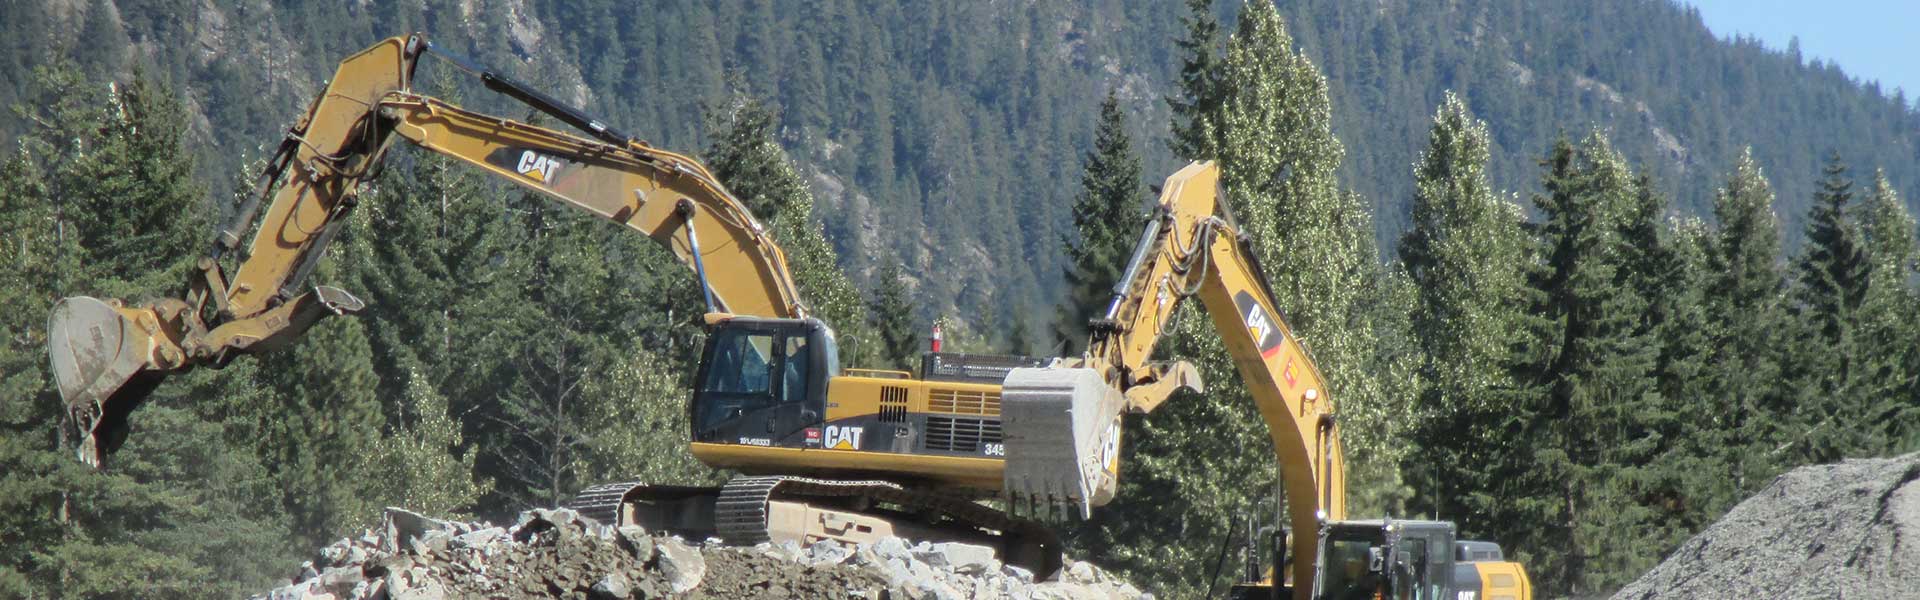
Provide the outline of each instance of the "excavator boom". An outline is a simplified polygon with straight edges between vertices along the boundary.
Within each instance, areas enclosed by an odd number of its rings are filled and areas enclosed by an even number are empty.
[[[1454,524],[1434,521],[1347,521],[1346,474],[1337,415],[1326,381],[1302,341],[1283,318],[1250,240],[1239,228],[1220,188],[1220,171],[1212,162],[1197,162],[1170,175],[1105,314],[1091,323],[1093,334],[1085,356],[1041,368],[1015,369],[1005,381],[1003,406],[1008,490],[1023,485],[1098,505],[1116,478],[1119,412],[1149,413],[1182,388],[1199,389],[1197,371],[1185,362],[1152,362],[1153,349],[1184,299],[1198,297],[1266,426],[1282,477],[1289,542],[1276,549],[1267,579],[1235,587],[1235,597],[1349,598],[1450,596],[1446,589],[1458,590],[1461,598],[1498,588],[1494,597],[1527,598],[1525,574],[1518,564],[1503,561],[1458,559],[1472,568],[1454,570]],[[1505,574],[1482,579],[1480,572]],[[1487,542],[1459,542],[1496,548]]]
[[[1219,170],[1212,162],[1197,162],[1171,174],[1105,315],[1093,323],[1094,334],[1084,357],[1043,368],[1014,370],[1003,389],[1009,483],[1029,473],[1051,488],[1100,490],[1118,476],[1108,449],[1116,445],[1120,410],[1149,413],[1179,388],[1199,389],[1197,370],[1184,363],[1155,363],[1149,358],[1179,304],[1189,297],[1199,297],[1266,423],[1283,476],[1291,527],[1296,532],[1317,532],[1320,522],[1345,518],[1345,470],[1334,412],[1323,378],[1297,336],[1281,317],[1247,238],[1239,232],[1219,190]],[[1313,581],[1315,541],[1312,535],[1297,535],[1291,551],[1295,581]],[[1075,436],[1049,435],[1031,416],[1064,415],[1075,421]],[[1064,473],[1055,455],[1070,453],[1086,468]],[[1080,435],[1090,422],[1111,428],[1111,435]]]
[[[260,194],[243,205],[191,277],[184,297],[154,300],[137,306],[78,295],[58,302],[49,318],[49,357],[58,387],[83,435],[79,458],[98,467],[125,439],[127,417],[168,374],[200,366],[222,366],[237,356],[283,348],[324,317],[361,311],[365,304],[342,289],[305,284],[395,137],[472,165],[572,206],[642,233],[664,246],[699,275],[710,313],[801,319],[807,316],[783,254],[762,225],[699,162],[631,138],[547,96],[412,36],[387,39],[341,62],[334,77],[290,131],[261,177]],[[486,85],[582,130],[583,136],[469,111],[411,90],[413,74],[423,54],[445,55],[461,68],[477,73]],[[245,258],[230,277],[219,260],[235,250],[247,230],[255,231]]]

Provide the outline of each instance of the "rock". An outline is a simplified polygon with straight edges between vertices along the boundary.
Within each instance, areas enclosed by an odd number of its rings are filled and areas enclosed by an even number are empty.
[[[685,593],[699,586],[705,577],[706,569],[705,561],[699,550],[691,547],[676,538],[666,538],[656,542],[655,546],[657,563],[670,584],[674,593]]]
[[[1031,572],[1001,563],[989,547],[958,543],[910,543],[894,537],[856,546],[825,540],[804,547],[792,542],[765,544],[753,548],[699,547],[677,537],[656,537],[642,527],[604,527],[569,510],[526,510],[512,527],[442,521],[395,509],[373,533],[330,543],[297,574],[298,581],[257,598],[268,600],[437,600],[452,598],[556,597],[607,599],[648,599],[697,594],[718,598],[831,598],[949,600],[1058,598],[1071,600],[1130,597],[1138,592],[1089,565],[1070,562],[1071,585],[1050,584],[1040,596]]]
[[[454,548],[480,548],[504,541],[509,538],[508,532],[504,528],[495,526],[482,529],[478,529],[452,537],[450,546]]]
[[[642,562],[650,561],[654,554],[655,544],[652,536],[643,528],[638,526],[629,525],[618,528],[617,533],[624,546],[635,560]]]
[[[907,560],[911,559],[911,552],[902,539],[889,537],[872,544],[872,550],[880,559],[896,559]]]
[[[1000,566],[994,550],[988,547],[961,543],[940,543],[930,545],[924,550],[915,547],[914,556],[933,567],[946,568],[962,574],[975,575],[997,570]]]
[[[592,586],[589,597],[595,600],[623,600],[631,597],[632,591],[625,578],[617,574],[613,574],[602,578]]]
[[[830,540],[819,540],[807,549],[806,560],[809,565],[816,566],[827,564],[840,564],[844,562],[855,554],[855,550],[849,549],[846,545]]]
[[[403,573],[390,574],[385,582],[390,600],[444,600],[447,596],[445,585],[430,575],[424,568],[415,567]]]
[[[1084,584],[1061,581],[1040,584],[1033,587],[1033,599],[1038,600],[1103,600],[1107,597],[1093,588]]]
[[[299,583],[311,580],[320,575],[312,561],[307,561],[302,564],[300,569],[292,579],[293,583]]]
[[[364,580],[355,585],[349,597],[355,600],[383,600],[388,598],[383,580],[374,579],[370,581]]]
[[[453,538],[452,532],[448,530],[433,530],[413,538],[403,545],[416,555],[428,556],[440,554],[447,550]]]
[[[765,542],[755,545],[753,551],[767,557],[784,562],[791,562],[804,563],[806,555],[797,543],[789,540],[776,543]]]
[[[320,564],[324,566],[331,566],[348,564],[347,554],[352,545],[348,539],[343,538],[321,549],[319,554],[321,559]]]
[[[881,558],[874,549],[872,544],[859,544],[854,550],[852,558],[853,563],[860,566],[877,566],[885,563],[885,559]]]
[[[390,553],[396,553],[405,548],[409,548],[411,540],[424,536],[430,531],[452,532],[450,522],[430,518],[401,508],[388,507],[383,518],[383,528],[384,534],[379,547]]]
[[[914,575],[909,566],[909,559],[905,560],[898,558],[883,559],[873,565],[887,580],[889,585],[897,587],[903,586],[914,580]]]
[[[342,566],[329,569],[313,580],[316,586],[338,593],[350,592],[354,585],[364,580],[359,568]]]
[[[1072,561],[1064,571],[1064,580],[1071,583],[1090,584],[1099,583],[1099,575],[1091,564],[1083,561]]]
[[[1019,582],[1029,584],[1034,583],[1034,574],[1030,571],[1024,568],[1012,565],[1005,565],[1002,569],[1007,576]]]

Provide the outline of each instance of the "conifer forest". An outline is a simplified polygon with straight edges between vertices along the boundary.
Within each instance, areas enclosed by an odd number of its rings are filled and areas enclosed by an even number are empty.
[[[381,39],[418,31],[664,148],[699,157],[771,229],[816,315],[836,330],[845,366],[914,369],[937,322],[949,351],[1075,356],[1122,273],[1162,179],[1191,160],[1219,161],[1226,196],[1293,328],[1314,353],[1340,415],[1353,514],[1453,520],[1464,537],[1497,540],[1531,575],[1540,597],[1605,597],[1791,467],[1920,451],[1920,123],[1914,98],[1788,48],[1710,34],[1695,9],[1668,1],[1093,0],[974,2],[494,0],[5,0],[0,9],[0,389],[0,598],[238,598],[281,582],[309,551],[378,523],[383,506],[498,521],[608,480],[708,485],[727,479],[687,453],[688,399],[704,335],[699,282],[659,245],[430,153],[397,147],[312,278],[365,299],[361,315],[325,320],[289,349],[173,377],[135,414],[134,433],[107,472],[76,462],[47,358],[46,318],[55,300],[75,294],[134,299],[175,295],[223,223],[249,195],[273,148],[341,58]],[[1262,422],[1211,324],[1196,304],[1182,310],[1157,352],[1194,361],[1209,385],[1126,423],[1120,490],[1110,506],[1058,523],[1069,551],[1167,598],[1197,597],[1230,582],[1218,558],[1276,510],[1279,472]],[[526,119],[529,113],[442,63],[422,68],[416,85],[479,110]]]

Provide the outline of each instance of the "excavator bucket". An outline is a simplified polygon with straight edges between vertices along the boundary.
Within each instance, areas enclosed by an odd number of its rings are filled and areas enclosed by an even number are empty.
[[[1111,501],[1117,485],[1122,410],[1126,407],[1123,393],[1108,385],[1097,370],[1085,368],[1047,367],[1013,369],[1003,382],[1001,412],[1005,456],[1004,483],[1006,492],[1012,499],[1077,506],[1083,518],[1090,516],[1091,508]]]
[[[127,417],[165,376],[167,371],[148,369],[154,344],[150,333],[113,306],[96,298],[80,296],[63,299],[54,306],[48,326],[50,360],[57,387],[67,405],[68,412],[82,439],[78,452],[80,460],[97,468],[103,466],[105,457],[119,447],[127,435]]]

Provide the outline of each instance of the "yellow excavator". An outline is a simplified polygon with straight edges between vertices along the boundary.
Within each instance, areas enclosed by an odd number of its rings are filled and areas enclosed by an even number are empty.
[[[696,160],[648,145],[531,88],[414,36],[389,39],[347,59],[289,133],[261,178],[261,194],[241,207],[192,276],[184,296],[130,305],[80,296],[59,301],[49,320],[50,357],[58,386],[83,437],[79,458],[99,467],[127,436],[129,415],[168,374],[285,347],[323,317],[358,312],[364,304],[345,291],[305,283],[394,138],[456,159],[650,236],[694,271],[704,292],[708,333],[689,406],[692,454],[708,465],[742,473],[721,487],[615,483],[585,489],[570,505],[601,520],[749,543],[773,540],[865,542],[885,535],[972,541],[998,546],[1004,559],[1046,575],[1059,567],[1059,541],[1041,522],[1017,515],[1064,505],[1083,515],[1112,499],[1118,477],[1121,414],[1150,412],[1182,389],[1200,389],[1197,371],[1187,363],[1148,360],[1175,306],[1190,296],[1200,297],[1268,424],[1283,473],[1290,536],[1276,537],[1270,573],[1235,592],[1248,597],[1337,598],[1469,590],[1484,598],[1529,598],[1525,573],[1484,542],[1454,542],[1451,523],[1397,520],[1345,521],[1343,466],[1334,411],[1317,368],[1278,314],[1258,265],[1217,192],[1219,172],[1209,163],[1194,163],[1172,177],[1084,357],[1057,360],[928,352],[919,372],[841,368],[832,328],[809,315],[780,250],[759,222]],[[476,113],[412,90],[414,68],[429,53],[447,59],[485,84],[582,132],[583,136]],[[255,237],[231,275],[223,264],[250,228]],[[998,497],[1010,510],[992,508],[976,500]]]
[[[1026,440],[1010,432],[1037,431],[1014,423],[1029,418],[1024,408],[1066,405],[1075,413],[1097,406],[1096,417],[1115,404],[1134,414],[1150,412],[1169,397],[1166,388],[1177,383],[1199,388],[1190,365],[1150,362],[1149,356],[1177,307],[1187,298],[1198,297],[1267,426],[1281,472],[1286,515],[1272,545],[1266,569],[1250,569],[1248,578],[1231,593],[1240,598],[1350,599],[1403,598],[1530,600],[1532,587],[1521,565],[1506,561],[1497,543],[1457,540],[1455,526],[1449,522],[1389,519],[1347,520],[1345,469],[1338,422],[1324,379],[1304,345],[1282,317],[1249,237],[1239,228],[1221,190],[1219,169],[1211,162],[1197,162],[1169,176],[1104,315],[1092,321],[1090,344],[1084,357],[1060,360],[1046,368],[1012,370],[1004,385],[1008,473],[1044,470],[1060,463],[1043,453],[1027,453]],[[1029,395],[1051,396],[1034,403]]]

